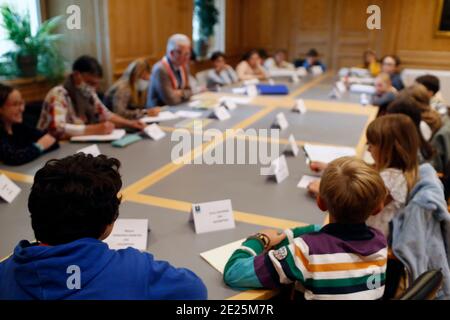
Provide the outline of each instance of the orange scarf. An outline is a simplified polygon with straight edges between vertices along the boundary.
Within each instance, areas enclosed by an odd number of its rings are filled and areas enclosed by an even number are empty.
[[[188,82],[187,77],[187,73],[185,67],[186,66],[181,66],[180,70],[181,74],[182,81],[181,86],[179,85],[178,80],[166,56],[162,59],[162,63],[170,77],[172,84],[174,90],[181,88],[182,89],[186,88]]]

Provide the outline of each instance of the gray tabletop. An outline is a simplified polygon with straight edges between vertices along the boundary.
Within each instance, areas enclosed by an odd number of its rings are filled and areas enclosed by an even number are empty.
[[[287,156],[290,175],[286,180],[279,184],[259,174],[263,164],[245,165],[186,165],[179,168],[153,183],[144,183],[139,186],[136,195],[151,196],[155,198],[185,204],[227,199],[231,199],[233,208],[237,212],[253,214],[246,224],[237,218],[236,229],[200,235],[196,235],[192,225],[188,223],[188,214],[172,207],[155,202],[140,202],[132,199],[121,206],[121,218],[148,218],[151,230],[148,245],[148,251],[155,254],[157,259],[167,260],[176,266],[190,268],[200,276],[207,285],[210,299],[217,299],[230,297],[238,293],[224,286],[220,274],[198,255],[202,252],[244,238],[262,228],[261,220],[272,218],[291,223],[322,224],[326,216],[317,208],[314,200],[304,190],[296,187],[302,176],[311,173],[306,164],[304,154],[297,157]],[[244,124],[252,129],[269,129],[278,112],[284,112],[290,125],[288,129],[281,132],[280,137],[286,139],[292,132],[298,140],[355,147],[358,143],[368,116],[360,114],[340,113],[335,111],[323,112],[311,110],[302,115],[292,113],[288,109],[276,108],[255,121]],[[173,147],[180,142],[171,140],[172,131],[168,129],[166,137],[159,141],[145,139],[125,148],[113,148],[110,143],[98,143],[102,154],[117,157],[122,163],[121,171],[125,187],[139,184],[141,179],[170,164]],[[23,191],[11,205],[0,201],[0,257],[8,255],[20,239],[34,240],[27,205],[30,184],[17,182]],[[31,176],[50,159],[66,157],[93,143],[63,143],[60,149],[45,155],[33,162],[22,166],[10,167],[0,164],[0,170],[19,173]],[[244,105],[231,112],[232,118],[226,121],[212,120],[206,127],[223,131],[236,125],[263,110],[266,106]],[[300,97],[307,98],[311,90],[318,90],[320,101],[328,91],[326,80]],[[173,127],[183,119],[160,123],[162,126]],[[203,141],[191,138],[191,148],[198,146]],[[276,156],[283,152],[286,144],[280,144]],[[204,109],[202,117],[206,118],[212,111]],[[186,104],[170,110],[180,110],[187,109]],[[304,79],[299,86],[310,80]],[[268,105],[274,105],[273,99]]]

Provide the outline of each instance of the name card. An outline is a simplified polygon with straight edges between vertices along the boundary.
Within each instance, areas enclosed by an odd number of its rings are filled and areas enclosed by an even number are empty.
[[[298,74],[293,74],[292,77],[292,82],[295,83],[299,83],[300,81]]]
[[[305,67],[301,67],[297,68],[297,73],[299,77],[306,77],[308,74],[308,72]]]
[[[165,137],[166,135],[166,134],[157,124],[153,124],[148,126],[144,129],[144,131],[148,137],[150,137],[152,140],[157,141]]]
[[[227,120],[231,118],[231,116],[227,109],[223,106],[222,106],[215,108],[212,115],[213,117],[219,119],[217,120],[223,121]]]
[[[191,215],[190,220],[194,222],[195,230],[196,233],[199,234],[223,230],[231,229],[235,228],[235,223],[234,216],[232,208],[231,200],[224,200],[222,201],[218,201],[196,204],[192,204]]]
[[[284,113],[281,112],[277,114],[275,121],[272,127],[277,128],[281,129],[279,130],[284,130],[288,128],[289,126],[289,124]]]
[[[339,92],[341,93],[345,93],[347,90],[347,88],[344,83],[345,82],[339,81],[336,82],[336,87]]]
[[[250,79],[248,80],[244,80],[243,82],[244,86],[250,86],[254,85],[259,84],[260,81],[257,79]]]
[[[282,154],[280,157],[276,159],[271,162],[270,170],[269,171],[271,176],[274,176],[276,181],[278,184],[285,180],[289,175],[288,166],[286,161],[286,157]]]
[[[285,151],[285,152],[294,155],[296,158],[298,155],[300,150],[295,139],[294,135],[292,134],[291,134],[288,139],[289,143]]]
[[[79,150],[75,153],[83,153],[87,155],[91,155],[94,157],[96,157],[100,155],[101,153],[99,148],[97,144],[95,144],[90,146],[89,146]]]
[[[323,74],[323,70],[321,66],[312,66],[311,69],[311,73],[314,75],[319,75]]]
[[[368,95],[366,93],[362,93],[360,97],[360,101],[361,105],[365,106],[370,104],[370,100]]]
[[[247,87],[247,95],[250,97],[254,97],[258,96],[258,90],[256,86],[257,85],[251,85]]]
[[[268,81],[269,84],[271,85],[275,85],[275,82],[271,77]]]
[[[125,249],[131,247],[143,251],[147,250],[147,241],[149,229],[148,228],[148,219],[119,219],[115,222],[113,230],[109,236],[103,241],[108,244],[109,248],[114,250]]]
[[[297,99],[294,108],[292,110],[293,112],[297,112],[301,114],[303,114],[307,112],[307,110],[303,99]]]
[[[330,92],[329,97],[333,99],[341,99],[342,95],[337,88],[332,88],[334,89]]]
[[[7,202],[8,203],[12,203],[17,196],[18,196],[21,191],[22,190],[5,175],[4,174],[0,174],[0,198]]]
[[[228,100],[224,101],[223,100],[222,104],[224,107],[231,111],[231,110],[235,110],[237,107],[237,106],[236,102]]]

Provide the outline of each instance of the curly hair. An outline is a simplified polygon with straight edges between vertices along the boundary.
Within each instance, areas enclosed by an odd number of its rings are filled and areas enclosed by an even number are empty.
[[[101,155],[96,157],[79,153],[59,160],[50,160],[36,174],[29,198],[28,207],[31,214],[32,227],[37,240],[48,245],[55,245],[67,243],[83,238],[92,238],[99,239],[104,233],[108,225],[112,224],[118,217],[121,199],[118,194],[122,186],[121,176],[118,171],[121,165],[119,160]]]

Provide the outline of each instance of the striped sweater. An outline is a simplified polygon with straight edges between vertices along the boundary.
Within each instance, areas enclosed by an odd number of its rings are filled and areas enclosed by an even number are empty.
[[[304,293],[307,300],[346,299],[369,300],[382,298],[384,291],[385,277],[387,262],[387,244],[384,235],[379,231],[364,224],[356,225],[330,224],[320,229],[314,225],[284,231],[287,236],[277,247],[265,254],[262,242],[256,239],[248,239],[232,255],[226,265],[224,272],[224,282],[235,289],[276,288],[284,284],[295,283]]]

